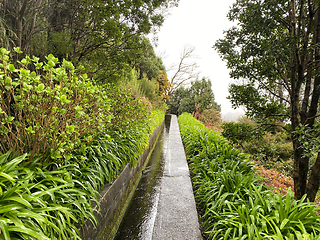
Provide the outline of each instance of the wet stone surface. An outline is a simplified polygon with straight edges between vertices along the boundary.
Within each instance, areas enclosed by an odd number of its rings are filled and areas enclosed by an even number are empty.
[[[168,134],[170,123],[166,123],[165,127],[150,157],[148,164],[144,170],[140,181],[125,214],[114,239],[117,240],[130,239],[134,240],[143,239],[143,240],[152,239],[153,227],[157,212],[158,203],[160,194],[160,184],[164,169],[164,158],[166,154],[167,148]]]
[[[174,115],[166,119],[166,124],[163,132],[151,156],[148,164],[143,173],[142,177],[117,233],[115,240],[197,240],[201,238],[195,202],[185,154],[180,135],[177,117]]]

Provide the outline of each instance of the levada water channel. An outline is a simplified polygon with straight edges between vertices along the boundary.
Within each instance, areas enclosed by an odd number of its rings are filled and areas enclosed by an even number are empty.
[[[160,193],[160,184],[163,174],[165,158],[167,149],[168,137],[170,125],[170,117],[166,116],[165,126],[153,151],[146,167],[143,172],[142,176],[133,196],[120,225],[114,240],[151,240],[152,238],[153,228],[156,217]]]

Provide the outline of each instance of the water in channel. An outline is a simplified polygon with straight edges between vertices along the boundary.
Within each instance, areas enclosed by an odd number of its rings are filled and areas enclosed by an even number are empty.
[[[151,240],[152,238],[153,228],[156,216],[158,203],[160,194],[160,187],[161,177],[163,176],[164,164],[164,159],[166,155],[168,137],[170,125],[170,117],[166,117],[165,126],[153,151],[150,157],[148,164],[143,172],[142,176],[130,203],[127,209],[114,240]]]

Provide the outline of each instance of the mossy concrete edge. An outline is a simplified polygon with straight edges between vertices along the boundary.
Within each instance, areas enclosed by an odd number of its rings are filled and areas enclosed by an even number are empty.
[[[111,184],[105,185],[103,189],[100,193],[99,204],[100,202],[100,210],[95,212],[98,221],[98,225],[95,227],[88,219],[80,231],[81,237],[84,240],[112,240],[114,237],[124,214],[142,175],[143,170],[147,164],[150,156],[164,126],[164,120],[154,132],[149,141],[148,148],[143,152],[136,166],[132,167],[129,166],[125,167],[117,179]]]

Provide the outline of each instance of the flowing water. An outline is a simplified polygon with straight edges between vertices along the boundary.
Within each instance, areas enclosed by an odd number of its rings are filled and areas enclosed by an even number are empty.
[[[153,228],[157,212],[157,208],[160,194],[160,183],[164,168],[164,159],[166,155],[168,136],[170,125],[170,117],[166,117],[165,126],[153,151],[150,157],[148,164],[143,172],[142,176],[130,203],[127,209],[114,240],[151,240],[152,238]]]

